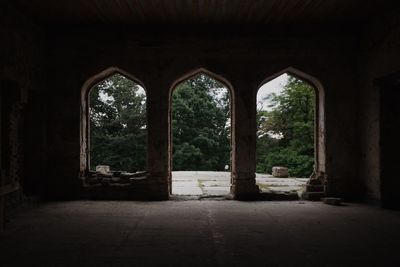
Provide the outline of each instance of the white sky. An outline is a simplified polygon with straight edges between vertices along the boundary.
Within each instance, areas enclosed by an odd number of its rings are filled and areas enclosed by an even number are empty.
[[[269,94],[272,93],[280,94],[282,91],[284,86],[287,82],[288,78],[288,74],[283,74],[272,80],[260,87],[257,94],[257,109],[268,110],[272,109],[267,106],[271,103],[268,101],[262,99],[265,97]]]
[[[280,94],[283,89],[283,86],[287,83],[288,75],[284,73],[276,78],[266,83],[262,86],[260,88],[258,91],[257,96],[257,109],[260,109],[262,106],[262,110],[270,110],[270,108],[268,108],[269,102],[269,101],[262,99],[265,97],[269,94],[272,93]],[[100,92],[100,99],[103,101],[111,100],[113,98],[104,93]],[[138,95],[145,95],[145,91],[144,88],[139,85],[138,86],[139,88],[137,92]],[[225,88],[216,88],[219,92],[218,91],[217,97],[221,97],[224,92],[224,90],[228,90]]]
[[[99,92],[99,96],[101,100],[101,101],[106,102],[108,100],[113,100],[113,97],[108,95],[108,94],[103,92]],[[142,95],[146,96],[146,94],[144,88],[138,84],[137,83],[138,89],[136,92],[137,95]]]

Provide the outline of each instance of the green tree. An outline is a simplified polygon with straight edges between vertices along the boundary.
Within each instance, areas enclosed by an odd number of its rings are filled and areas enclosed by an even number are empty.
[[[273,93],[269,94],[266,98],[271,104],[271,111],[261,110],[258,111],[257,152],[257,172],[270,173],[273,166],[284,166],[288,167],[291,176],[302,177],[307,177],[313,172],[314,156],[314,135],[315,101],[315,91],[309,84],[293,76],[289,76],[287,83],[284,87],[282,93],[278,95]]]
[[[116,170],[134,171],[146,169],[146,146],[147,140],[146,117],[146,97],[144,91],[133,81],[119,74],[115,74],[101,82],[92,88],[89,95],[90,103],[89,111],[90,119],[90,147],[91,151],[90,156],[91,168],[94,169],[96,165],[110,165],[111,169]]]
[[[208,76],[203,74],[200,74],[178,85],[174,91],[172,97],[172,119],[173,141],[173,170],[209,170],[220,171],[224,170],[225,165],[230,165],[230,106],[228,90],[222,84]]]

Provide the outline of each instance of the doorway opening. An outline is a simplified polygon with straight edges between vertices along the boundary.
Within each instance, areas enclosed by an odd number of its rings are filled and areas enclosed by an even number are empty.
[[[309,82],[297,76],[290,73],[284,73],[262,85],[259,89],[257,95],[257,138],[256,161],[256,182],[262,192],[277,193],[288,193],[301,195],[309,178],[315,173],[316,167],[316,120],[317,97],[316,90]]]
[[[170,103],[171,107],[170,121],[171,133],[170,143],[171,169],[171,193],[175,195],[198,196],[221,196],[229,194],[231,183],[231,101],[231,92],[229,87],[211,74],[202,71],[191,75],[177,84],[172,90]]]
[[[400,142],[398,136],[398,130],[400,126],[399,115],[400,117],[400,107],[398,104],[400,100],[400,72],[397,72],[375,80],[374,85],[379,88],[380,101],[379,105],[380,109],[379,120],[379,126],[380,144],[379,148],[380,160],[380,193],[381,205],[386,208],[390,208],[400,210],[400,197],[398,193],[398,188],[400,188],[400,182],[397,178],[398,171],[397,166],[398,153],[400,146]]]

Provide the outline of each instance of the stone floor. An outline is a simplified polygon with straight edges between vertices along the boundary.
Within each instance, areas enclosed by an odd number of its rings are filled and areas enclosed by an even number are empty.
[[[246,202],[222,200],[194,200],[188,201],[139,202],[131,201],[80,201],[45,203],[30,207],[14,215],[12,221],[8,223],[6,231],[0,234],[0,267],[27,266],[92,266],[96,267],[109,266],[254,266],[400,266],[400,258],[398,254],[400,246],[400,213],[359,204],[349,204],[345,206],[330,206],[317,202],[287,201],[283,202],[261,201]]]
[[[230,172],[184,171],[176,171],[172,173],[172,191],[173,195],[209,196],[223,196],[229,193],[231,184],[230,177],[231,176]],[[275,178],[267,174],[256,174],[256,182],[262,192],[286,192],[301,191],[308,180],[308,178]]]

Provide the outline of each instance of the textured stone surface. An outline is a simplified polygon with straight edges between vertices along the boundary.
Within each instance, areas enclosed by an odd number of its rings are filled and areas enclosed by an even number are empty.
[[[225,196],[230,193],[231,179],[231,173],[227,172],[185,171],[172,172],[172,195],[187,195],[207,197],[208,196]],[[260,192],[274,194],[295,192],[293,193],[301,192],[308,179],[309,178],[275,178],[267,174],[260,174],[256,173],[256,183],[260,189]]]
[[[345,207],[329,206],[319,202],[272,202],[212,201],[195,201],[134,202],[130,201],[81,201],[48,203],[26,210],[13,218],[5,233],[0,235],[1,267],[24,266],[213,266],[383,266],[400,266],[397,243],[400,238],[400,213],[357,204],[351,204]]]
[[[361,68],[360,77],[360,118],[359,122],[360,128],[360,139],[360,179],[362,180],[367,198],[373,201],[379,201],[383,198],[382,191],[384,182],[382,178],[382,168],[381,164],[383,155],[381,149],[383,136],[381,132],[382,115],[381,106],[384,105],[390,106],[390,103],[383,103],[381,94],[382,86],[376,83],[377,80],[382,79],[392,74],[399,74],[400,69],[399,65],[400,59],[400,42],[399,38],[400,34],[400,18],[396,15],[391,17],[391,14],[398,14],[398,11],[394,9],[392,13],[385,15],[383,19],[376,21],[365,33],[363,37],[363,41],[365,45],[361,51],[360,64]],[[398,191],[399,183],[396,167],[396,174],[389,174],[387,178],[389,186],[388,191],[398,197],[391,202],[400,203]],[[398,140],[398,136],[394,136],[392,141],[388,144],[399,149]],[[394,100],[395,103],[399,103],[398,94],[388,98]],[[396,155],[387,155],[386,158],[396,157]],[[395,104],[391,106],[395,109],[399,106]],[[394,161],[392,166],[398,166]],[[397,119],[400,115],[397,110]],[[400,208],[399,203],[396,207]]]
[[[321,202],[322,200],[325,204],[334,205],[338,206],[342,204],[343,200],[342,198],[328,197],[323,197],[325,198],[321,198]]]
[[[285,178],[289,177],[289,172],[287,167],[282,167],[276,166],[272,168],[272,176],[279,178]]]
[[[99,165],[97,166],[96,167],[96,172],[98,172],[102,174],[108,174],[110,171],[110,166],[106,165]]]
[[[324,192],[307,192],[307,191],[302,193],[302,198],[308,200],[314,201],[318,201],[322,198],[326,196],[326,193]]]

